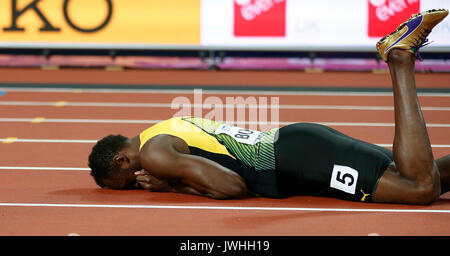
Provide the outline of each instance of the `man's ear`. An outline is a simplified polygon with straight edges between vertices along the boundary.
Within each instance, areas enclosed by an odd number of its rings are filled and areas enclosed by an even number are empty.
[[[126,155],[122,153],[117,153],[119,154],[116,154],[113,158],[114,163],[118,166],[122,166],[123,165],[129,163],[129,161],[130,161]]]

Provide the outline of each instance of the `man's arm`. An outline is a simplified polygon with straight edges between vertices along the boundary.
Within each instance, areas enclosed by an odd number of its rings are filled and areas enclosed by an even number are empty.
[[[247,195],[247,188],[244,179],[234,172],[220,165],[215,162],[205,158],[189,154],[189,148],[185,141],[177,137],[169,135],[157,135],[145,144],[141,151],[140,155],[142,168],[146,170],[152,175],[159,179],[170,181],[178,181],[203,195],[216,199],[224,199],[237,197],[241,197]]]
[[[140,170],[142,171],[135,172],[136,178],[137,183],[140,188],[154,192],[170,192],[190,194],[198,195],[202,195],[201,193],[194,189],[183,184],[178,181],[174,180],[166,181],[168,180],[161,180],[153,176],[146,170]]]

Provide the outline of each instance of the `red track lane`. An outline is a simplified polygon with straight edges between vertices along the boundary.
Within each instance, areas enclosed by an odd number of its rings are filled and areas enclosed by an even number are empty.
[[[102,138],[109,133],[114,134],[122,134],[128,137],[135,136],[152,124],[120,124],[114,123],[110,124],[94,123],[54,123],[6,122],[1,124],[0,134],[0,138],[15,137],[26,139],[81,139],[94,140]],[[394,127],[369,127],[347,126],[331,126],[334,128],[352,137],[373,143],[386,144],[392,143],[394,135]],[[448,135],[449,127],[429,127],[428,130],[431,142],[434,144],[450,144],[450,139]]]
[[[366,236],[372,233],[376,233],[383,236],[425,236],[448,235],[447,227],[441,224],[448,222],[448,214],[424,214],[420,213],[402,214],[372,213],[309,212],[279,212],[265,211],[261,212],[208,210],[198,211],[170,209],[109,209],[60,208],[56,207],[50,208],[6,207],[1,210],[6,222],[2,227],[2,234],[13,235],[44,235],[63,236],[75,232],[83,236],[127,236],[131,235],[160,236],[298,236],[306,235],[311,236],[319,235],[324,236],[334,235],[339,236]],[[34,218],[25,218],[31,211]],[[330,201],[321,201],[325,206]]]
[[[46,203],[77,204],[146,205],[154,204],[159,205],[208,206],[241,207],[245,206],[252,207],[298,207],[313,208],[324,207],[323,201],[330,202],[326,207],[331,208],[359,209],[363,206],[368,209],[378,208],[382,209],[443,210],[448,209],[448,204],[449,194],[442,195],[442,199],[435,204],[428,206],[420,206],[385,204],[380,204],[353,202],[345,201],[337,199],[313,197],[307,196],[286,198],[282,200],[277,199],[259,198],[251,198],[243,200],[216,200],[203,197],[190,195],[169,193],[153,193],[141,190],[130,190],[126,191],[102,189],[98,187],[90,176],[88,171],[70,171],[64,170],[58,171],[54,170],[50,171],[44,170],[1,170],[0,177],[5,181],[1,189],[11,190],[11,194],[1,193],[0,198],[1,202],[14,202],[43,203],[44,199]],[[41,181],[53,181],[51,182],[39,182]],[[25,179],[22,177],[29,177]]]
[[[3,221],[1,235],[65,235],[75,232],[81,235],[250,235],[357,235],[365,236],[371,233],[377,233],[381,235],[448,235],[448,213],[390,213],[344,212],[288,211],[235,210],[154,209],[119,209],[39,207],[0,207]],[[2,190],[10,191],[10,194],[0,193],[0,202],[53,203],[61,204],[132,205],[158,205],[209,206],[286,207],[368,209],[398,209],[437,210],[448,209],[450,198],[448,194],[431,206],[412,206],[357,203],[328,198],[296,197],[280,200],[257,198],[220,201],[194,196],[165,193],[151,193],[144,191],[118,191],[98,189],[89,176],[88,172],[72,171],[1,171],[0,177],[3,182]],[[26,218],[30,213],[34,214],[32,218]]]
[[[75,92],[27,92],[9,91],[0,98],[3,101],[37,101],[56,102],[60,101],[75,102],[99,102],[140,103],[165,103],[170,104],[177,96],[185,97],[194,103],[194,96],[193,91],[189,93],[117,93]],[[208,97],[217,97],[225,104],[228,96],[234,99],[238,97],[245,99],[253,97],[258,101],[260,97],[267,97],[270,104],[270,97],[280,97],[279,105],[322,105],[319,103],[324,103],[327,105],[348,105],[352,106],[356,105],[375,106],[393,106],[393,97],[389,95],[358,95],[354,96],[338,95],[299,95],[279,94],[275,93],[265,94],[251,93],[247,94],[233,93],[227,94],[207,93],[203,90],[202,97],[203,101]],[[450,102],[449,97],[441,96],[418,96],[422,106],[433,107],[450,107]]]
[[[43,106],[0,106],[0,110],[3,118],[13,118],[17,117],[24,118],[34,118],[39,117],[64,119],[69,117],[75,119],[112,119],[135,120],[163,120],[176,115],[194,115],[198,112],[204,114],[201,116],[216,115],[221,115],[224,120],[228,119],[226,109],[218,107],[213,109],[194,109],[189,107],[174,109],[159,107],[152,108],[122,107],[77,107],[67,106],[63,107]],[[394,111],[390,110],[381,110],[377,111],[371,110],[310,109],[306,110],[290,109],[279,109],[279,121],[298,122],[369,122],[394,123]],[[448,111],[426,111],[422,111],[427,123],[448,123]],[[246,117],[243,121],[253,120],[258,121],[255,117],[251,120],[250,115],[258,115],[258,109],[253,109],[253,113],[247,109],[245,112]],[[235,120],[240,110],[234,109]],[[267,109],[268,116],[272,112]],[[267,121],[271,121],[270,116]]]
[[[90,151],[94,144],[90,144],[86,143],[80,144],[75,143],[70,145],[69,147],[63,143],[33,143],[34,145],[30,145],[30,143],[15,143],[7,145],[0,143],[0,154],[7,155],[9,156],[2,160],[1,166],[25,166],[48,167],[87,167],[88,157]],[[450,148],[433,148],[433,152],[435,159],[449,154]],[[22,156],[23,151],[33,155],[32,158]],[[33,150],[30,152],[30,147]]]
[[[144,129],[153,124],[119,124],[115,123],[109,124],[87,123],[28,123],[6,122],[1,124],[2,128],[0,130],[0,138],[13,137],[32,139],[46,139],[46,135],[48,138],[61,139],[86,139],[90,140],[99,139],[109,134],[122,134],[128,137],[135,136],[141,132]]]
[[[95,144],[73,144],[69,145],[64,143],[32,143],[33,145],[29,143],[15,143],[11,144],[0,144],[0,154],[9,155],[2,160],[0,166],[32,166],[45,167],[43,166],[52,167],[87,167],[88,159],[88,154],[94,145]],[[27,152],[28,157],[24,157],[24,152]]]
[[[74,69],[46,70],[17,68],[18,69],[0,69],[0,82],[27,83],[54,83],[85,84],[130,85],[165,85],[194,86],[201,85],[213,87],[217,85],[224,86],[263,86],[272,87],[283,86],[294,87],[301,86],[332,87],[381,87],[390,88],[392,84],[389,74],[376,74],[361,72],[338,72],[308,73],[296,71],[220,71],[198,70],[137,70],[107,71],[100,69]],[[416,84],[418,88],[450,88],[450,73],[436,73],[431,75],[426,73],[416,73]]]
[[[167,209],[140,209],[8,206],[0,206],[0,235],[66,235],[74,232],[83,235],[318,235],[367,235],[374,232],[383,235],[450,235],[450,213],[410,212],[331,212],[298,210],[294,211]],[[220,201],[188,195],[165,193],[152,193],[145,191],[112,191],[98,188],[87,171],[0,170],[0,203],[124,205],[268,207],[427,210],[450,210],[450,193],[441,196],[440,200],[430,206],[418,206],[358,203],[328,198],[301,196],[278,200],[262,198]],[[0,69],[0,81],[57,83],[146,84],[151,80],[153,84],[181,84],[186,81],[186,85],[250,85],[271,86],[275,82],[287,86],[373,86],[390,88],[390,76],[382,75],[348,73],[300,74],[293,72],[246,72],[164,71],[108,72],[96,70],[75,70],[43,71],[22,69],[5,71]],[[37,143],[0,143],[1,166],[86,167],[87,157],[93,144]],[[53,123],[1,122],[0,138],[17,137],[24,139],[98,139],[110,133],[121,133],[127,136],[134,136],[149,125],[143,124]],[[56,118],[140,119],[144,120],[169,118],[174,112],[161,108],[82,107],[0,106],[0,118],[10,117],[15,118],[35,117]],[[11,91],[0,97],[0,101],[130,102],[147,102],[169,103],[177,96],[185,96],[192,100],[192,94],[142,93],[26,92]],[[281,109],[280,120],[290,121],[343,122],[393,122],[393,111],[357,110],[285,110]],[[378,106],[392,106],[392,96],[343,96],[283,95],[267,94],[280,98],[280,104]],[[395,127],[334,126],[339,130],[353,137],[375,143],[391,144]],[[450,88],[450,74],[417,74],[417,83],[419,88]],[[429,127],[430,141],[434,144],[450,144],[449,127]],[[429,107],[450,107],[449,97],[420,96],[421,105]],[[448,111],[423,111],[427,123],[450,123]],[[433,148],[436,158],[450,153],[450,148]],[[225,102],[225,96],[234,97],[239,94],[203,94],[204,98],[208,96],[217,96]],[[261,95],[242,94],[243,98]]]
[[[200,211],[169,209],[128,209],[70,208],[4,207],[1,211],[6,222],[2,227],[2,234],[13,235],[44,235],[63,236],[75,232],[83,236],[123,236],[134,235],[157,236],[277,236],[300,236],[304,235],[313,236],[318,235],[327,236],[331,235],[340,236],[366,236],[372,233],[376,233],[383,236],[427,236],[448,236],[448,228],[441,223],[448,223],[448,214],[438,214],[408,213],[404,214],[372,213],[310,212],[283,212],[261,211],[263,212],[204,210]],[[34,218],[24,218],[31,212]],[[322,201],[323,205],[327,205],[330,201]]]

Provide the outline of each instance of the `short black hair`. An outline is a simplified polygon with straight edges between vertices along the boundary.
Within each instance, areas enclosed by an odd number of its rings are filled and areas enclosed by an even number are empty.
[[[88,164],[91,169],[91,175],[94,179],[97,184],[101,187],[105,187],[103,179],[110,177],[112,173],[113,173],[120,168],[114,164],[113,159],[116,154],[126,145],[128,138],[119,134],[120,135],[109,135],[98,141],[94,146],[89,156],[89,162]]]

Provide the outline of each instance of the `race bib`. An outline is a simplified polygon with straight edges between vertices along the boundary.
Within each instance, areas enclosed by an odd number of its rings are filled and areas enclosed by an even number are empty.
[[[334,165],[331,179],[330,183],[330,187],[343,191],[350,194],[355,194],[356,187],[358,179],[359,174],[358,171],[348,166]]]
[[[263,138],[265,134],[262,132],[232,126],[227,124],[222,124],[224,125],[219,126],[217,130],[216,129],[215,134],[226,134],[230,136],[236,140],[237,142],[246,144],[253,145],[261,141]]]

